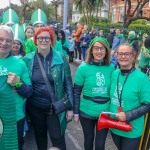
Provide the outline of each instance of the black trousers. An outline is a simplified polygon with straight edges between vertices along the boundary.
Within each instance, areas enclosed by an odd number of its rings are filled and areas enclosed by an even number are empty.
[[[76,46],[78,53],[80,61],[81,59],[81,47],[80,46],[81,42],[76,42]]]
[[[48,115],[48,112],[45,112],[45,111],[32,106],[31,104],[28,104],[28,107],[27,107],[31,121],[32,124],[34,129],[36,143],[37,143],[38,150],[47,150],[48,140],[47,142],[48,137],[47,136],[47,132],[48,132],[53,146],[56,147],[60,148],[62,150],[66,150],[66,146],[65,139],[64,135],[61,134],[61,129],[59,119],[57,115],[55,113],[51,115]]]
[[[99,120],[95,119],[95,120],[85,118],[81,116],[80,117],[80,122],[83,130],[84,136],[84,146],[85,150],[93,150],[94,145],[95,146],[95,150],[105,150],[105,143],[108,131],[108,129],[104,129],[99,131],[97,129],[97,121]],[[95,140],[95,145],[93,144],[94,142],[94,138]]]
[[[69,54],[69,62],[73,62],[74,55],[74,51],[70,51]]]
[[[115,144],[118,149],[119,150],[138,150],[139,145],[140,141],[140,137],[136,138],[128,138],[117,135],[111,132],[112,137]]]
[[[17,129],[18,143],[18,150],[22,150],[23,148],[24,141],[23,137],[24,129],[25,118],[22,118],[24,119],[19,119],[21,120],[17,121]]]

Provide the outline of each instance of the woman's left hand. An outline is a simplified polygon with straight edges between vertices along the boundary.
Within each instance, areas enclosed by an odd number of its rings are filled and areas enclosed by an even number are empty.
[[[126,114],[124,112],[120,112],[116,114],[117,119],[120,121],[126,121]]]
[[[68,121],[72,120],[73,116],[73,111],[68,110],[66,116],[67,121]]]

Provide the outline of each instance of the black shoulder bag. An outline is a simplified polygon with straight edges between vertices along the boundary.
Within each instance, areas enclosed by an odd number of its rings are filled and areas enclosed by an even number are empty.
[[[72,106],[70,102],[67,98],[67,95],[65,95],[62,99],[58,100],[56,100],[55,96],[52,89],[46,74],[44,70],[43,66],[39,57],[37,53],[36,55],[37,59],[40,66],[41,71],[45,82],[49,93],[50,97],[52,101],[52,108],[54,108],[55,113],[58,114],[59,114],[67,110],[72,108]]]

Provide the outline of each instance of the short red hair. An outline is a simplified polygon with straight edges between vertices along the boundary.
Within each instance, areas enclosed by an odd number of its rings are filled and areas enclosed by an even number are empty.
[[[41,33],[45,31],[50,33],[49,34],[51,38],[51,42],[52,48],[54,46],[55,42],[55,38],[54,29],[50,27],[46,26],[47,27],[42,27],[38,29],[37,30],[34,35],[33,39],[34,41],[34,43],[37,47],[37,36]]]

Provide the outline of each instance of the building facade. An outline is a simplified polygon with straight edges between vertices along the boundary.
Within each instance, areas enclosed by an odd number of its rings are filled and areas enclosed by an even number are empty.
[[[123,0],[111,0],[113,1],[109,0],[111,1],[110,10],[110,15],[112,19],[112,22],[123,22],[124,17],[124,13],[125,5]],[[150,18],[150,3],[147,3],[143,8],[141,12],[141,15],[146,17]],[[137,0],[131,0],[131,8],[130,13],[132,13],[136,7],[137,5]],[[126,8],[128,8],[128,5],[126,5]]]

